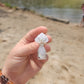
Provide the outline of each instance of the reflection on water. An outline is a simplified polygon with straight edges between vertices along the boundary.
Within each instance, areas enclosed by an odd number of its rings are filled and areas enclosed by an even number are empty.
[[[62,8],[63,9],[59,8],[45,8],[35,9],[34,7],[33,11],[34,9],[37,13],[42,14],[46,16],[49,16],[57,18],[70,20],[70,22],[79,23],[82,17],[82,11],[79,9],[70,9],[66,8],[68,9]]]
[[[51,16],[56,18],[67,19],[71,21],[72,22],[79,23],[82,16],[82,11],[78,9],[63,8],[58,8],[54,7],[57,6],[57,2],[55,5],[55,0],[0,0],[1,1],[5,3],[9,3],[13,5],[14,6],[19,6],[21,8],[25,8],[34,10],[38,13],[42,14],[46,16]],[[60,2],[59,1],[61,0],[58,0],[59,4]]]

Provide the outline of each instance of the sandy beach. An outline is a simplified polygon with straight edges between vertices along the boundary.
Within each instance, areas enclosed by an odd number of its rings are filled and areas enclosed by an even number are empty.
[[[46,19],[45,17],[42,17],[37,14],[31,13],[33,12],[19,10],[15,10],[2,7],[0,7],[0,68],[2,68],[6,58],[8,54],[15,44],[30,30],[39,26],[46,26],[48,29],[48,34],[51,35],[52,39],[53,39],[52,43],[50,43],[51,48],[51,52],[48,53],[49,57],[49,58],[48,62],[47,62],[39,73],[29,81],[28,82],[27,84],[84,84],[84,28],[79,27],[74,24],[65,24]]]

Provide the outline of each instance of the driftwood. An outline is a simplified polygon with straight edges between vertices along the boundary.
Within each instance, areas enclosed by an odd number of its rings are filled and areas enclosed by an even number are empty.
[[[45,17],[48,19],[55,21],[61,22],[67,24],[71,23],[70,22],[69,20],[60,19],[51,17]]]

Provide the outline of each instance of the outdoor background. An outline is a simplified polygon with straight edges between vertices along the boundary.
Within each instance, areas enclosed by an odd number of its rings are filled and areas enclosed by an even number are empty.
[[[6,6],[0,7],[0,68],[2,68],[6,59],[6,58],[11,50],[20,39],[29,31],[39,26],[46,26],[48,29],[48,34],[52,37],[52,41],[50,44],[51,48],[51,52],[48,53],[49,57],[49,59],[40,72],[34,77],[30,80],[29,80],[27,84],[84,84],[84,27],[80,27],[79,25],[82,17],[82,11],[80,8],[82,3],[84,3],[84,0],[0,0],[0,2],[4,3]],[[70,24],[67,24],[51,20],[46,18],[45,16],[53,16],[51,17],[67,20],[65,19],[70,20]],[[16,10],[17,6],[18,7],[23,9],[20,9]]]
[[[74,22],[79,23],[80,21],[80,19],[82,15],[82,11],[79,9],[81,9],[81,5],[84,1],[84,0],[0,0],[2,2],[7,4],[8,3],[12,5],[13,6],[17,6],[21,8],[25,8],[29,9],[37,11],[36,12],[46,16],[51,16],[57,18],[65,19],[70,20],[70,21],[76,23]]]

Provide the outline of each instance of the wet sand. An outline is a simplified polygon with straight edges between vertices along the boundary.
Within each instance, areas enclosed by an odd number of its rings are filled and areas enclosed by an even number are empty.
[[[52,21],[47,19],[44,17],[40,17],[39,15],[31,13],[32,12],[25,11],[23,12],[22,10],[14,11],[15,10],[0,7],[0,68],[2,68],[6,58],[9,52],[18,41],[30,30],[39,26],[46,26],[48,29],[48,34],[50,34],[51,35],[53,40],[51,44],[50,42],[51,49],[52,48],[51,52],[48,53],[49,57],[49,61],[47,62],[39,73],[28,82],[28,84],[84,84],[84,28],[81,28],[77,26],[74,24],[65,24],[57,22]]]

